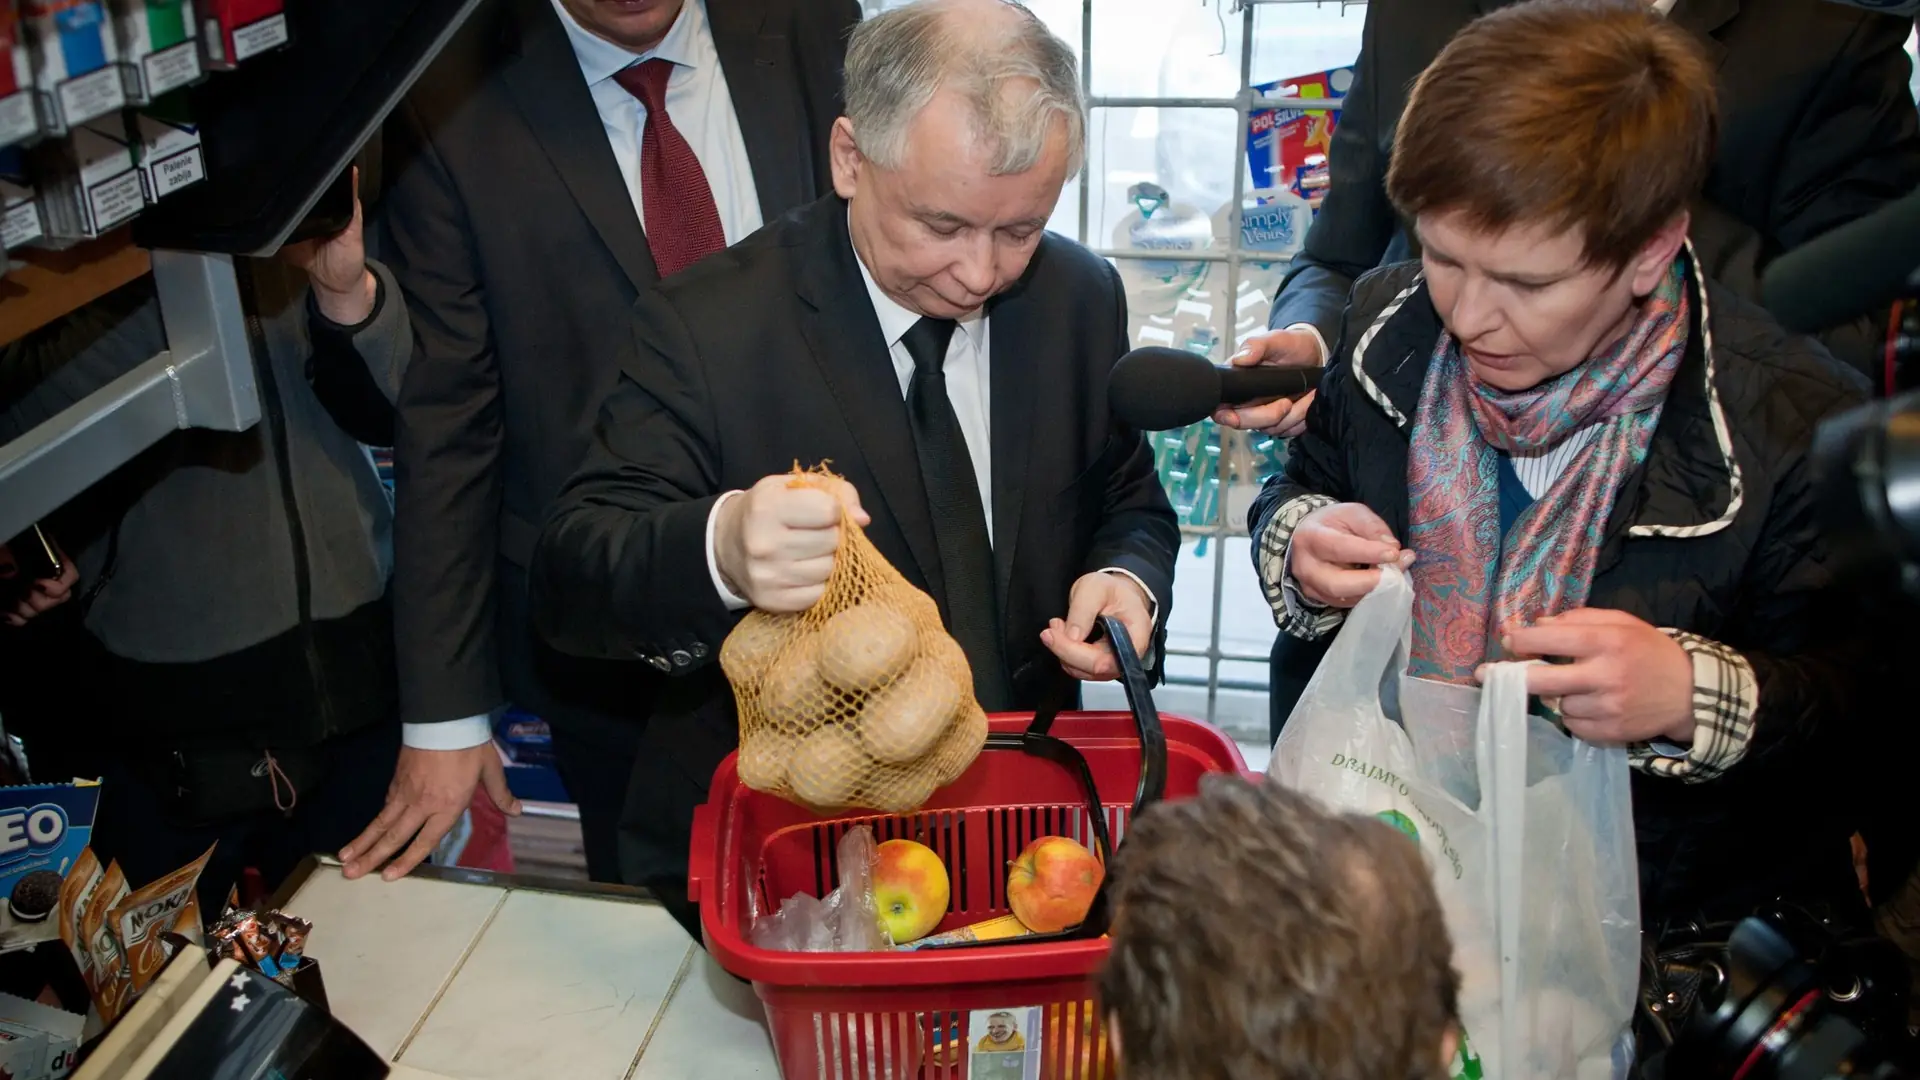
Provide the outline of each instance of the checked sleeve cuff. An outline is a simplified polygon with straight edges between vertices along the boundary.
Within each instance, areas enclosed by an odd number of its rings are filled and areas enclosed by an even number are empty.
[[[1291,538],[1301,522],[1314,511],[1336,503],[1334,498],[1317,494],[1305,494],[1290,500],[1275,511],[1260,535],[1258,563],[1263,590],[1274,613],[1276,625],[1290,636],[1306,640],[1317,639],[1331,632],[1343,621],[1345,613],[1313,604],[1301,595],[1291,576],[1288,558]]]
[[[1751,740],[1759,699],[1757,680],[1751,665],[1739,652],[1723,644],[1687,632],[1661,628],[1686,651],[1693,667],[1693,710],[1695,725],[1693,742],[1683,755],[1663,753],[1657,746],[1638,745],[1630,750],[1632,766],[1646,773],[1699,784],[1717,778],[1744,757]]]

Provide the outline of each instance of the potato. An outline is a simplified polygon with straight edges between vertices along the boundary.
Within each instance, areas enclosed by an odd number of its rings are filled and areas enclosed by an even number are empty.
[[[761,730],[744,739],[738,753],[736,768],[741,782],[750,789],[763,792],[780,792],[786,790],[787,784],[788,763],[799,747],[799,739],[784,734],[776,730]]]
[[[961,718],[949,728],[934,751],[932,764],[936,785],[943,787],[957,781],[978,756],[984,746],[989,727],[985,712],[976,703],[969,701],[964,708]]]
[[[835,692],[820,676],[810,641],[802,640],[790,647],[768,670],[760,686],[758,701],[760,709],[771,723],[791,734],[802,734],[816,726],[832,707],[836,697]]]
[[[737,686],[753,684],[762,678],[792,633],[795,616],[754,612],[745,617],[727,637],[720,650],[720,665],[730,681]]]
[[[905,764],[921,758],[936,744],[968,697],[954,681],[943,664],[924,660],[913,665],[906,673],[869,698],[858,719],[859,734],[868,752],[885,764]]]
[[[972,702],[973,688],[970,662],[961,647],[950,637],[943,632],[936,635],[929,635],[919,663],[936,665],[945,670],[959,684],[965,702]]]
[[[866,784],[874,808],[890,814],[905,815],[918,811],[930,800],[936,789],[935,775],[927,763],[906,766],[884,766],[877,770]]]
[[[787,785],[799,802],[819,810],[837,810],[848,805],[873,767],[871,760],[862,750],[856,737],[836,725],[827,725],[803,739],[788,764]]]
[[[902,611],[889,606],[864,604],[836,613],[819,631],[816,652],[821,676],[841,688],[855,693],[878,689],[905,669],[915,655],[919,636],[913,620]]]

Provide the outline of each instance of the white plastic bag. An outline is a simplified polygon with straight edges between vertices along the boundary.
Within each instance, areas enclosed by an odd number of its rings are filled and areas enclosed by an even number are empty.
[[[1445,685],[1404,676],[1411,623],[1412,587],[1403,574],[1389,567],[1377,589],[1354,608],[1274,747],[1270,776],[1337,809],[1378,815],[1416,838],[1428,855],[1462,979],[1461,1006],[1466,1048],[1451,1072],[1459,1080],[1622,1080],[1632,1065],[1630,1029],[1639,968],[1638,881],[1626,752],[1581,743],[1544,718],[1527,716],[1525,664],[1492,664],[1484,688]]]
[[[873,952],[893,947],[874,895],[872,883],[877,851],[873,830],[863,824],[847,831],[837,845],[839,879],[837,887],[821,899],[802,893],[789,897],[773,915],[754,917],[749,934],[755,947],[779,951],[824,952]]]

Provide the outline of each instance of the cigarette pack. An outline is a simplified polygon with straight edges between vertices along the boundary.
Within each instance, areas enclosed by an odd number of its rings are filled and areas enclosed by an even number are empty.
[[[42,122],[51,134],[63,134],[85,122],[118,110],[125,105],[125,92],[118,63],[119,51],[102,0],[23,0]]]
[[[91,782],[59,785],[34,785],[0,788],[0,895],[6,898],[5,909],[0,914],[0,951],[9,951],[57,938],[60,920],[54,917],[65,876],[88,845],[99,793],[98,785]]]
[[[30,140],[39,133],[40,124],[34,101],[32,68],[28,42],[15,0],[0,0],[0,148]]]
[[[170,119],[154,113],[142,111],[129,115],[129,135],[146,200],[150,204],[172,193],[205,179],[206,171],[199,128],[184,119]]]
[[[33,161],[40,184],[42,206],[48,237],[57,240],[85,240],[104,235],[142,210],[147,200],[123,121],[117,116],[77,127],[68,138],[38,146]]]
[[[287,44],[289,36],[283,0],[201,0],[203,36],[208,67],[218,70],[229,70],[254,57]]]
[[[40,240],[45,234],[38,193],[27,173],[24,156],[17,148],[0,149],[0,250],[12,250]]]
[[[203,74],[193,0],[111,0],[126,95],[131,104],[143,105],[168,92],[197,81]]]

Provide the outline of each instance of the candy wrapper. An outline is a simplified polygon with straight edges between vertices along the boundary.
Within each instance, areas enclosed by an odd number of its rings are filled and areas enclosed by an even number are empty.
[[[303,963],[306,940],[311,930],[311,922],[276,911],[261,913],[243,910],[230,910],[215,926],[207,941],[208,949],[215,959],[230,958],[288,987],[293,988],[293,977]]]

